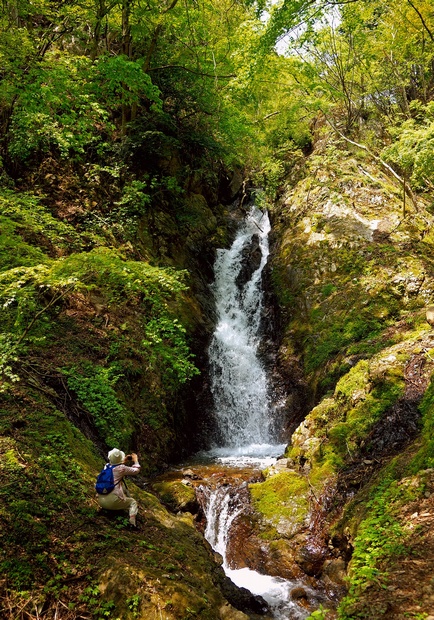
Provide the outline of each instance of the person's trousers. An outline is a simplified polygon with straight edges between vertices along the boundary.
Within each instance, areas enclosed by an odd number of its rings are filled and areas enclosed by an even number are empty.
[[[138,504],[136,500],[131,497],[127,497],[123,500],[116,495],[116,494],[112,492],[107,495],[98,495],[98,501],[100,506],[105,509],[110,510],[128,510],[130,518],[137,515],[138,509]]]

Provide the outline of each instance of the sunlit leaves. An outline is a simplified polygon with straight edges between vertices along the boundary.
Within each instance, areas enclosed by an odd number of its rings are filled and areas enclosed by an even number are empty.
[[[383,150],[383,156],[386,160],[395,165],[399,171],[404,173],[414,188],[419,189],[433,189],[432,179],[434,174],[434,105],[432,101],[427,107],[419,109],[419,113],[423,113],[425,120],[422,124],[413,119],[409,119],[393,132],[397,138],[392,145]]]
[[[149,75],[143,71],[143,59],[133,61],[124,56],[105,56],[100,58],[96,64],[91,67],[89,78],[91,82],[90,89],[93,94],[101,103],[106,102],[107,108],[115,108],[122,104],[130,105],[138,102],[141,98],[148,100],[161,109],[160,93],[157,87],[153,84]]]
[[[140,60],[134,62],[122,56],[111,57],[101,57],[95,64],[85,57],[75,57],[63,54],[50,55],[28,73],[25,84],[21,89],[12,122],[12,137],[10,145],[10,154],[23,160],[39,149],[46,152],[55,147],[62,157],[82,155],[86,147],[99,142],[102,129],[109,132],[115,128],[111,120],[113,112],[122,106],[137,103],[140,99],[152,102],[155,106],[161,106],[158,89],[153,85],[150,77],[142,69]]]

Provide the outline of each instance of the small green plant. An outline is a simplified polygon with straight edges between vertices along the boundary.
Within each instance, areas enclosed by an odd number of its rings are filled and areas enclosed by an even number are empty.
[[[92,415],[95,425],[108,445],[127,445],[132,429],[128,419],[128,412],[119,401],[114,387],[121,377],[118,371],[114,366],[104,367],[94,365],[90,362],[85,362],[79,367],[75,366],[68,369],[63,369],[63,373],[67,378],[68,387],[75,392],[79,400],[86,409]]]
[[[136,594],[126,599],[128,600],[126,601],[128,608],[132,613],[132,617],[136,619],[139,615],[140,607],[141,603],[141,599],[140,595]]]
[[[334,284],[331,283],[325,284],[322,289],[322,295],[325,297],[327,297],[337,290],[337,288]]]
[[[326,616],[328,615],[329,611],[330,610],[325,609],[321,604],[319,608],[310,614],[306,620],[326,620]]]
[[[95,620],[113,620],[114,616],[113,615],[115,605],[113,601],[105,601],[101,599],[101,593],[98,585],[88,585],[85,589],[80,597],[80,600],[85,603],[89,610]]]

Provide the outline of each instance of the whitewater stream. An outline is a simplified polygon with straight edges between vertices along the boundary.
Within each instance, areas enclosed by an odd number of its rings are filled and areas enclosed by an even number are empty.
[[[268,214],[252,206],[230,249],[218,249],[214,270],[215,275],[214,290],[217,320],[209,351],[211,389],[214,401],[217,432],[216,446],[201,457],[232,470],[250,468],[257,472],[274,464],[286,447],[274,436],[269,384],[266,372],[258,356],[263,306],[262,276],[269,254],[268,236],[270,229]],[[263,597],[268,602],[274,618],[302,620],[310,614],[291,598],[291,590],[302,584],[262,574],[248,568],[233,569],[229,565],[227,549],[232,523],[245,511],[245,503],[241,498],[241,491],[246,489],[247,482],[238,483],[239,489],[225,479],[223,483],[202,487],[203,505],[206,518],[205,538],[222,557],[225,572],[235,584]],[[246,268],[247,261],[254,255],[253,265]]]

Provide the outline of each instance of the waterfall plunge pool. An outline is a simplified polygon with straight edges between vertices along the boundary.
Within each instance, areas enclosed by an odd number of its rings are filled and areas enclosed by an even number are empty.
[[[261,444],[251,444],[246,446],[228,447],[216,447],[204,452],[200,452],[197,456],[198,461],[204,463],[211,462],[220,463],[224,465],[238,467],[250,467],[258,469],[265,469],[273,465],[279,456],[283,455],[287,444],[277,444],[275,445],[263,443]]]

